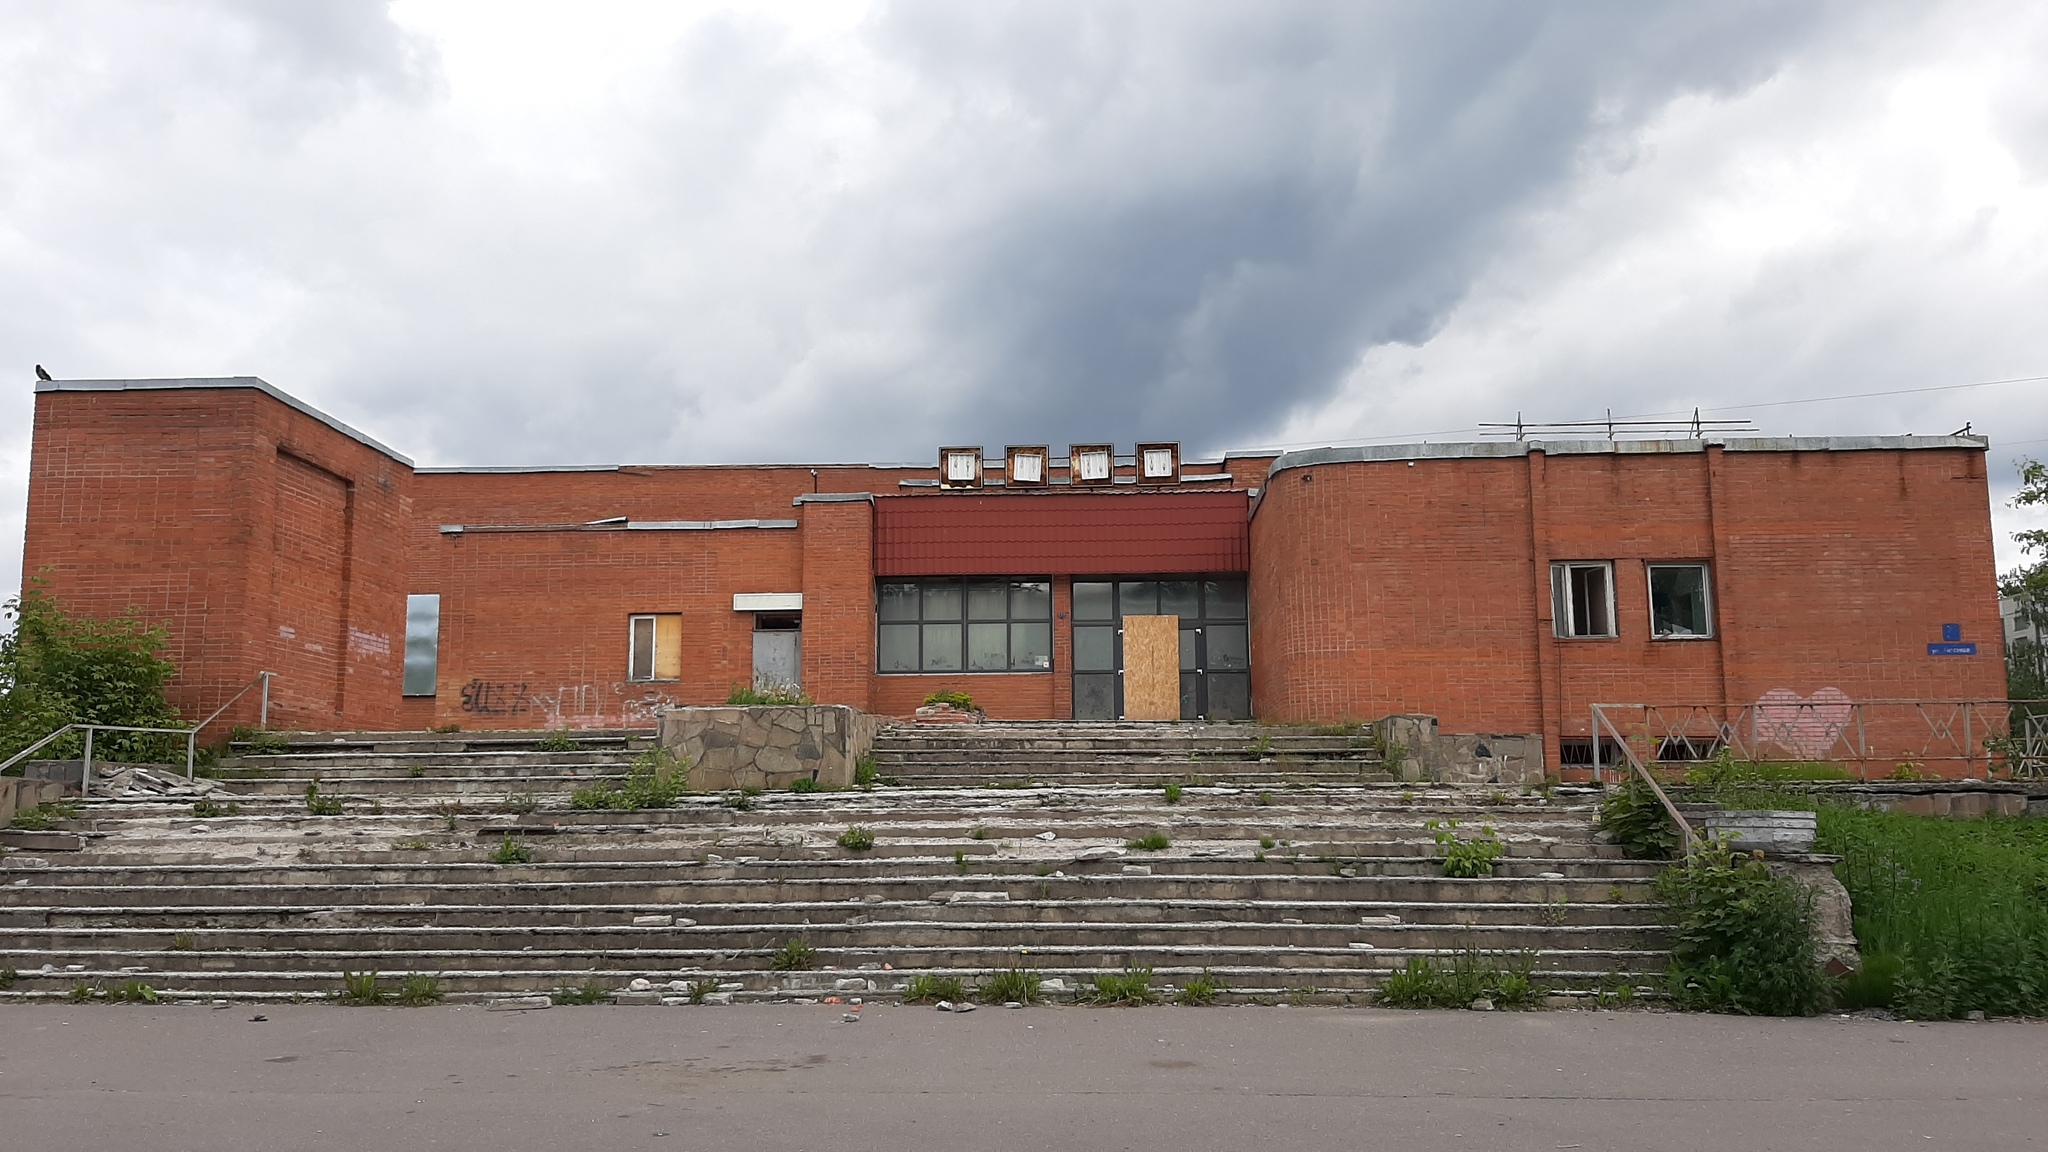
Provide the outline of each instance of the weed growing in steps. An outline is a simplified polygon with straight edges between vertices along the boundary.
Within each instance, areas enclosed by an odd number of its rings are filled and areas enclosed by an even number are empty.
[[[611,998],[611,992],[593,978],[576,987],[561,987],[549,992],[551,1003],[561,1006],[588,1005],[606,1002]]]
[[[509,794],[506,800],[501,806],[501,810],[507,813],[521,815],[530,814],[539,808],[539,801],[535,793],[530,789],[522,789]]]
[[[1174,804],[1179,802],[1183,794],[1183,787],[1178,784],[1166,784],[1163,789],[1163,797],[1166,803]]]
[[[956,871],[961,874],[966,874],[969,869],[969,863],[964,850],[956,850],[954,854],[954,860]]]
[[[601,782],[572,790],[571,807],[578,810],[643,810],[669,807],[689,791],[689,767],[664,749],[656,748],[640,754],[633,762],[623,783]]]
[[[344,803],[340,797],[325,797],[320,794],[317,782],[307,784],[304,796],[306,810],[310,815],[323,816],[334,816],[343,815]]]
[[[1175,996],[1174,1003],[1183,1006],[1205,1006],[1213,1004],[1220,993],[1227,991],[1227,987],[1206,966],[1201,975],[1188,981]]]
[[[192,805],[191,814],[194,818],[208,819],[239,814],[239,804],[234,802],[222,805],[209,798],[203,798]]]
[[[192,933],[187,932],[175,934],[169,946],[172,951],[191,951],[196,950],[197,946],[196,936]]]
[[[537,750],[545,752],[572,752],[578,750],[580,744],[570,736],[567,729],[555,729],[550,731],[536,743]]]
[[[429,850],[430,844],[423,836],[409,839],[396,841],[392,844],[392,851],[424,851]]]
[[[491,863],[499,865],[511,865],[531,863],[535,858],[535,853],[532,847],[515,840],[508,834],[498,847],[491,852],[487,859]]]
[[[68,994],[68,1000],[73,1003],[84,1003],[93,999],[95,993],[93,987],[85,982],[80,981],[74,983]]]
[[[438,976],[417,973],[406,976],[397,994],[397,1001],[400,1005],[412,1007],[424,1006],[441,1002],[445,996]]]
[[[815,779],[807,777],[801,777],[792,781],[787,788],[789,792],[799,794],[816,793],[824,790],[823,786]]]
[[[818,957],[816,949],[800,936],[789,940],[770,956],[770,968],[774,971],[809,971],[816,968]]]
[[[1481,997],[1492,1002],[1496,1008],[1510,1010],[1534,1008],[1548,991],[1531,977],[1537,956],[1533,952],[1495,953],[1468,950],[1455,955],[1447,967],[1428,957],[1411,957],[1405,968],[1390,975],[1380,987],[1374,1002],[1394,1008],[1466,1008]]]
[[[107,1000],[116,1003],[126,1002],[133,1003],[159,1003],[159,995],[151,986],[137,979],[130,979],[115,988],[107,994]]]
[[[960,977],[919,974],[911,977],[904,990],[902,1000],[906,1004],[930,1004],[943,1000],[957,1003],[968,999],[968,990]]]
[[[426,769],[424,765],[418,764],[413,764],[408,769],[408,776],[415,779],[425,777],[426,773]]]
[[[340,1003],[357,1006],[372,1006],[384,1003],[389,995],[379,984],[379,974],[373,970],[368,972],[358,973],[343,972],[343,988],[337,999]]]
[[[19,978],[19,973],[11,966],[0,966],[0,990],[11,990]]]
[[[1276,846],[1276,842],[1274,838],[1270,836],[1260,836],[1259,843],[1260,848],[1268,850],[1272,849]]]
[[[1504,853],[1504,847],[1491,826],[1485,826],[1479,835],[1468,839],[1460,837],[1456,831],[1459,822],[1455,820],[1441,821],[1433,819],[1425,822],[1425,828],[1431,831],[1435,842],[1445,854],[1442,864],[1444,876],[1455,878],[1484,878],[1493,875],[1495,861]]]
[[[1266,791],[1262,791],[1257,794],[1256,800],[1257,806],[1270,806],[1273,802],[1272,794]]]
[[[840,847],[852,852],[867,852],[875,846],[875,837],[871,829],[857,825],[851,825],[838,837],[837,842]]]
[[[872,753],[863,753],[855,760],[854,784],[858,787],[864,789],[872,788],[879,780],[878,765]]]
[[[1608,794],[1601,803],[1598,825],[1629,858],[1663,860],[1674,857],[1679,843],[1679,833],[1653,792],[1638,776],[1631,772],[1624,782]]]
[[[709,996],[718,990],[718,980],[706,978],[691,982],[688,986],[687,996],[690,1004],[699,1005],[705,1003]]]
[[[18,811],[11,822],[13,828],[29,831],[49,831],[59,828],[61,821],[75,819],[79,813],[75,804],[45,803],[30,809]]]
[[[988,835],[988,830],[984,827],[975,827],[969,834],[971,839],[979,841],[987,839]]]
[[[1160,851],[1170,847],[1170,840],[1164,833],[1154,832],[1140,837],[1128,840],[1126,846],[1131,849],[1149,851]]]
[[[753,809],[752,799],[745,791],[741,790],[729,794],[722,800],[722,805],[726,808],[738,811],[747,811]]]
[[[1735,856],[1720,842],[1700,848],[1659,875],[1654,890],[1672,918],[1672,959],[1667,978],[1674,1001],[1690,1009],[1757,1015],[1811,1015],[1826,1006],[1831,995],[1827,979],[1817,965],[1812,933],[1813,919],[1810,896],[1786,879],[1772,874],[1759,857]]]
[[[1152,988],[1153,970],[1147,967],[1126,969],[1123,973],[1098,973],[1089,985],[1083,987],[1078,994],[1079,1002],[1098,1006],[1141,1005],[1156,1003],[1160,994]]]
[[[976,997],[984,1003],[998,1004],[1009,1003],[1033,1004],[1041,998],[1042,976],[1035,970],[1017,967],[988,972],[981,977],[976,990]]]

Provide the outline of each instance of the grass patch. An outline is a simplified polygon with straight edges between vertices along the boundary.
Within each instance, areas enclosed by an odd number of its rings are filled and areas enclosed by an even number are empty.
[[[873,787],[879,779],[878,765],[872,753],[862,753],[855,761],[854,783],[857,787],[865,789]]]
[[[1809,897],[1790,881],[1772,874],[1760,858],[1733,855],[1722,844],[1708,844],[1658,877],[1654,890],[1672,917],[1672,963],[1667,976],[1673,1000],[1689,1009],[1776,1016],[1811,1015],[1829,1004],[1829,983],[1817,965],[1812,935],[1813,915]]]
[[[209,819],[239,814],[239,804],[234,802],[222,805],[209,798],[203,798],[192,805],[191,814],[194,818]]]
[[[536,743],[537,750],[547,752],[572,752],[578,750],[580,744],[564,729],[551,730]]]
[[[61,822],[77,818],[78,812],[77,805],[68,803],[44,803],[33,808],[17,811],[11,822],[11,827],[29,831],[49,831],[61,827]]]
[[[1154,832],[1127,841],[1127,847],[1135,850],[1152,851],[1160,851],[1170,847],[1170,840],[1164,833]]]
[[[790,938],[770,956],[770,969],[776,971],[809,971],[817,968],[818,956],[817,950],[801,937]]]
[[[389,993],[379,985],[379,973],[373,970],[361,973],[343,972],[343,989],[337,998],[340,1003],[357,1006],[372,1006],[382,1004],[388,999]]]
[[[1403,969],[1390,975],[1379,989],[1375,1003],[1397,1008],[1466,1008],[1482,997],[1503,1011],[1534,1008],[1548,990],[1532,977],[1536,957],[1533,952],[1495,953],[1466,949],[1444,965],[1429,957],[1412,957]]]
[[[903,1004],[929,1004],[944,1001],[959,1003],[968,999],[968,989],[960,977],[919,974],[911,977],[906,984],[903,994]]]
[[[305,789],[304,801],[307,812],[311,815],[322,816],[338,816],[343,814],[344,802],[341,797],[321,796],[318,783],[309,783]]]
[[[424,1006],[442,1002],[444,995],[438,976],[422,974],[411,974],[404,979],[396,995],[397,1002],[401,1005],[412,1007]]]
[[[416,837],[410,839],[395,841],[392,845],[392,851],[425,851],[429,849],[429,843],[425,837]]]
[[[193,933],[186,932],[175,934],[169,946],[172,951],[192,951],[197,949],[197,939]]]
[[[875,846],[875,837],[871,829],[857,825],[848,827],[837,839],[838,846],[853,852],[867,852]]]
[[[1153,970],[1147,967],[1127,969],[1120,973],[1105,973],[1096,975],[1089,984],[1081,989],[1078,997],[1081,1003],[1100,1006],[1134,1006],[1158,1003],[1159,992],[1152,987]]]
[[[976,997],[983,1002],[997,1004],[1010,1003],[1033,1004],[1041,999],[1042,977],[1036,970],[1019,967],[991,971],[983,975],[976,990]]]
[[[531,846],[515,840],[508,834],[498,847],[487,856],[488,862],[498,865],[514,865],[531,863],[535,858],[535,852]]]
[[[1174,1003],[1183,1006],[1207,1006],[1214,1003],[1219,994],[1228,990],[1223,982],[1205,968],[1200,976],[1189,980],[1175,996]]]
[[[578,810],[644,810],[670,807],[690,790],[688,780],[689,766],[664,749],[656,748],[643,753],[634,759],[624,782],[600,782],[572,791],[571,807]]]
[[[9,990],[13,988],[19,977],[17,970],[10,966],[0,967],[0,990]]]
[[[151,986],[139,980],[131,979],[117,986],[107,994],[107,1000],[116,1003],[159,1003],[159,995]]]
[[[569,1006],[589,1005],[608,1002],[612,993],[594,978],[579,986],[566,986],[555,989],[549,993],[550,1000],[554,1005]]]
[[[987,828],[978,826],[971,830],[970,834],[970,838],[978,841],[985,840],[989,837]]]
[[[1260,791],[1256,797],[1256,804],[1259,806],[1269,806],[1273,804],[1273,798],[1271,793],[1267,791]]]
[[[93,987],[85,982],[80,981],[74,983],[67,995],[68,1000],[73,1003],[86,1003],[93,999],[95,994]]]
[[[1865,959],[1862,972],[1842,981],[1843,1002],[1888,1007],[1921,1019],[1959,1017],[1973,1010],[1998,1015],[2048,1015],[2048,820],[2032,817],[1990,817],[1962,820],[1828,806],[1819,809],[1816,850],[1843,856],[1836,869],[1853,901],[1855,932]]]
[[[1166,803],[1171,804],[1178,803],[1183,795],[1183,789],[1181,785],[1168,783],[1163,788],[1163,797]]]
[[[801,777],[792,781],[788,787],[788,792],[801,794],[822,792],[826,789],[815,779],[808,777]]]
[[[1479,835],[1468,838],[1460,836],[1457,830],[1459,822],[1455,820],[1441,821],[1433,819],[1425,822],[1425,828],[1431,831],[1434,841],[1444,853],[1442,864],[1445,877],[1474,879],[1490,877],[1494,872],[1496,861],[1506,850],[1491,826],[1484,826]]]
[[[1259,840],[1259,845],[1262,850],[1270,850],[1277,846],[1274,838],[1270,836],[1261,836]]]

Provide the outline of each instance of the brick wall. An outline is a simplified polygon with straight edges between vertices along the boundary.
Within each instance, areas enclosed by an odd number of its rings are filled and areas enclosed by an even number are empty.
[[[1996,699],[2004,694],[1988,498],[1981,450],[1725,452],[1717,447],[1701,452],[1552,455],[1327,463],[1272,474],[1253,522],[1252,612],[1255,705],[1265,718],[1292,721],[1368,718],[1404,710],[1438,714],[1451,731],[1542,731],[1550,738],[1587,733],[1592,702],[1750,702],[1775,687],[1806,695],[1830,686],[1856,699]],[[1705,641],[1651,640],[1644,563],[1703,560],[1712,566],[1717,638]],[[1618,639],[1556,639],[1552,633],[1548,564],[1573,559],[1614,561]],[[1981,645],[1977,657],[1928,656],[1947,622]]]
[[[821,703],[844,704],[866,710],[873,709],[872,686],[876,678],[874,569],[873,564],[873,505],[865,500],[833,503],[805,503],[800,507],[802,556],[800,584],[804,594],[803,681],[806,692]]]
[[[187,717],[208,712],[261,670],[276,671],[271,723],[300,727],[389,727],[396,718],[403,626],[404,531],[410,520],[408,465],[254,388],[38,392],[23,570],[46,575],[53,593],[72,612],[99,617],[129,614],[168,631],[168,655],[180,668],[169,697]],[[253,692],[224,722],[254,723],[257,711]]]

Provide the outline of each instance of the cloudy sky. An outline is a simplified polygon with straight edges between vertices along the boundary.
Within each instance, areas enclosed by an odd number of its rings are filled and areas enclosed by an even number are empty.
[[[1176,438],[1194,455],[1265,446],[1474,437],[1479,422],[1710,410],[1778,434],[1989,432],[1996,500],[2009,495],[2015,458],[2048,452],[2048,381],[1960,386],[2048,374],[2048,6],[2026,0],[1899,3],[1284,3],[611,3],[9,0],[0,6],[0,588],[18,581],[34,363],[64,377],[257,374],[429,464],[932,459],[937,444]]]

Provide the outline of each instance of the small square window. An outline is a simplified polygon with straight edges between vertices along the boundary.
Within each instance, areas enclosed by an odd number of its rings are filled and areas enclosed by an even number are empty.
[[[1038,486],[1046,483],[1046,465],[1050,450],[1043,447],[1013,447],[1006,448],[1007,466],[1007,480],[1009,484],[1021,486]]]
[[[1112,447],[1108,445],[1075,445],[1070,448],[1069,464],[1070,482],[1074,484],[1107,484],[1112,482]]]
[[[1172,483],[1179,479],[1179,445],[1170,443],[1138,444],[1138,478],[1141,483]]]
[[[1551,564],[1554,634],[1562,638],[1606,638],[1616,636],[1613,596],[1612,563],[1608,561],[1568,562]]]
[[[1652,636],[1661,639],[1704,639],[1713,636],[1708,566],[1703,564],[1653,564],[1647,566],[1651,616]]]
[[[948,448],[941,451],[941,478],[943,486],[979,486],[982,476],[982,448]]]

